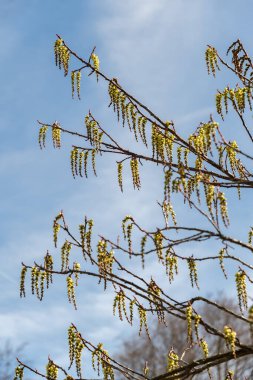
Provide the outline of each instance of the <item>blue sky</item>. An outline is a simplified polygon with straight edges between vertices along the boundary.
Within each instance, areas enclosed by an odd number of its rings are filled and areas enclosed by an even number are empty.
[[[46,151],[40,151],[37,143],[38,129],[36,123],[37,118],[46,122],[57,120],[64,126],[82,131],[84,117],[90,108],[94,114],[117,138],[125,140],[126,144],[131,144],[107,107],[108,103],[106,88],[101,82],[98,86],[93,78],[82,80],[82,102],[71,99],[70,81],[55,67],[53,57],[53,45],[56,33],[60,34],[75,50],[87,57],[95,44],[102,69],[110,77],[118,77],[121,84],[165,119],[173,119],[183,134],[189,134],[200,122],[208,119],[210,113],[214,112],[214,96],[216,89],[224,87],[230,78],[227,74],[221,75],[215,80],[207,75],[204,59],[204,53],[207,43],[213,45],[223,53],[231,42],[238,38],[242,40],[249,52],[253,53],[252,32],[253,5],[251,1],[157,0],[127,0],[123,2],[114,0],[75,0],[13,1],[1,0],[0,6],[1,70],[0,115],[1,140],[0,163],[1,186],[0,273],[0,322],[1,326],[0,339],[10,339],[13,344],[27,342],[26,355],[38,368],[46,362],[48,354],[64,363],[66,359],[66,330],[70,322],[75,322],[86,337],[97,343],[102,339],[111,353],[119,347],[121,337],[130,333],[126,325],[112,316],[112,294],[97,290],[96,284],[89,280],[83,281],[78,292],[79,310],[77,314],[66,300],[64,283],[58,281],[48,293],[42,303],[28,294],[25,300],[19,300],[19,273],[21,260],[30,263],[38,259],[49,249],[53,251],[51,226],[54,216],[63,208],[69,225],[77,226],[86,214],[95,220],[96,231],[112,237],[119,235],[121,219],[127,214],[131,214],[149,227],[161,218],[156,202],[161,196],[161,178],[150,168],[145,168],[143,174],[143,190],[137,192],[132,190],[130,177],[126,182],[126,191],[121,194],[116,183],[116,172],[111,160],[100,160],[97,179],[91,175],[88,180],[73,179],[69,167],[69,142],[63,138],[64,149],[55,152],[48,143]],[[235,204],[231,214],[237,217],[231,227],[238,233],[244,233],[242,219],[247,227],[252,223],[252,200],[245,195],[245,203]],[[203,274],[203,286],[206,292],[218,290],[220,277],[213,276],[207,285]],[[180,280],[171,288],[180,296],[186,298],[185,287]],[[236,135],[243,144],[245,136],[235,130]],[[178,204],[179,215],[183,213],[183,208]],[[228,123],[225,128],[236,128]],[[88,368],[85,375],[92,375]]]

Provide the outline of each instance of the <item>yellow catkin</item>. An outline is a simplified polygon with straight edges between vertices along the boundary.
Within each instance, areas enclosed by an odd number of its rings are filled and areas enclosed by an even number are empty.
[[[205,56],[206,63],[208,74],[212,73],[212,74],[215,78],[216,73],[216,69],[219,70],[220,70],[218,63],[218,59],[216,51],[213,47],[209,47],[206,49]]]
[[[169,372],[174,370],[178,368],[179,366],[179,357],[172,348],[168,353],[167,364],[167,369]]]
[[[77,333],[76,335],[74,352],[76,368],[77,376],[80,378],[82,378],[81,363],[81,359],[82,351],[84,347],[84,346],[83,342],[81,338]]]
[[[199,290],[198,282],[198,278],[196,262],[193,257],[191,257],[186,261],[188,262],[188,266],[190,274],[190,278],[192,287],[194,287],[194,283]]]
[[[128,244],[129,257],[131,258],[132,248],[132,236],[133,224],[131,223],[129,224],[128,224],[126,232]]]
[[[52,255],[48,254],[50,253],[48,251],[44,259],[44,266],[46,273],[46,277],[47,289],[49,286],[49,284],[53,282],[53,278],[52,274],[53,268],[53,259]]]
[[[126,226],[128,222],[134,223],[134,220],[132,216],[130,215],[126,215],[126,216],[122,221],[122,227],[123,235],[125,240],[127,239],[126,230]]]
[[[91,244],[92,230],[94,225],[94,221],[91,219],[87,221],[88,226],[88,230],[85,236],[86,243],[86,247],[88,255],[91,255]]]
[[[211,216],[213,215],[213,211],[212,209],[215,197],[215,187],[212,185],[207,185],[206,188],[206,194],[205,192],[206,198],[206,203],[208,208],[211,215]]]
[[[35,266],[33,266],[31,270],[31,286],[32,294],[36,294],[37,298],[40,299],[40,285],[39,287],[40,272],[39,268],[38,268]]]
[[[147,240],[147,235],[144,235],[141,240],[141,254],[142,266],[143,270],[145,266],[145,257],[144,259],[145,253],[145,248]]]
[[[201,321],[202,318],[201,315],[197,314],[195,315],[194,316],[194,327],[197,340],[199,341],[199,325]]]
[[[105,380],[114,380],[115,378],[114,373],[108,353],[103,347],[103,343],[99,343],[97,347],[92,353],[92,366],[95,371],[97,371],[98,376],[100,376],[100,368],[102,368],[103,378]]]
[[[145,377],[146,375],[146,378],[149,374],[150,368],[148,367],[148,363],[146,360],[145,365],[143,369],[143,373]]]
[[[129,322],[132,326],[133,321],[134,307],[135,303],[136,305],[136,300],[134,299],[130,301],[129,306],[129,314],[130,314],[129,318]]]
[[[123,164],[122,162],[118,162],[117,165],[118,178],[118,182],[121,192],[123,192]]]
[[[97,78],[97,82],[99,78],[99,74],[98,72],[100,67],[100,63],[99,58],[94,52],[91,56],[91,58],[93,62],[93,66],[96,73]]]
[[[166,252],[165,260],[166,270],[166,274],[168,275],[170,284],[174,279],[174,275],[177,274],[178,274],[178,261],[176,256],[172,253],[170,249],[169,248]]]
[[[40,285],[39,283],[40,291],[40,295],[38,295],[38,297],[41,301],[43,299],[44,293],[44,284],[46,276],[46,275],[45,271],[40,271]]]
[[[39,137],[38,139],[39,145],[41,149],[45,148],[46,137],[47,129],[48,131],[48,126],[43,125],[40,129],[39,132]]]
[[[13,380],[23,380],[24,372],[24,367],[20,365],[16,367],[15,370],[15,375]]]
[[[53,229],[53,238],[55,246],[56,248],[57,246],[58,234],[60,230],[61,226],[60,228],[60,224],[55,221],[54,220]]]
[[[92,152],[92,166],[95,177],[97,175],[96,170],[96,149],[93,149]]]
[[[58,376],[58,369],[54,363],[50,360],[49,360],[47,365],[46,367],[47,379],[53,380],[57,380]]]
[[[70,161],[71,163],[71,169],[73,177],[75,178],[76,175],[78,175],[78,162],[79,152],[77,148],[73,148],[71,151]]]
[[[76,262],[73,263],[73,268],[75,279],[75,286],[78,286],[79,275],[80,269],[81,271],[81,267],[80,263]]]
[[[63,40],[61,39],[57,39],[54,45],[55,62],[56,64],[59,68],[60,70],[63,66],[64,71],[64,75],[67,76],[68,72],[70,56],[70,53],[68,49],[64,44]]]
[[[163,307],[161,299],[160,301],[161,290],[158,285],[157,285],[153,279],[151,279],[151,280],[148,287],[149,299],[150,304],[150,308],[153,309],[153,304],[157,313],[158,321],[161,322],[165,323]]]
[[[141,185],[140,181],[139,170],[138,159],[134,157],[130,159],[130,166],[132,175],[133,187],[139,189],[140,189]]]
[[[221,117],[223,120],[224,118],[222,110],[222,95],[221,93],[217,93],[216,96],[216,110],[217,112]]]
[[[63,39],[58,39],[55,41],[54,48],[55,62],[56,66],[59,66],[60,64],[59,57],[60,59],[59,54],[60,56],[59,50],[60,52],[60,46],[61,46],[63,41],[61,40]]]
[[[157,255],[159,260],[162,260],[163,258],[163,243],[164,237],[162,233],[158,230],[154,235],[154,242],[156,249]]]
[[[75,87],[76,77],[76,73],[77,72],[73,71],[71,73],[71,84],[72,94],[72,98],[74,98],[75,92]]]
[[[230,223],[228,214],[227,205],[227,201],[224,193],[222,192],[218,192],[217,199],[219,202],[220,209],[220,213],[222,218],[222,220],[225,226],[228,226]]]
[[[85,154],[84,151],[80,151],[79,153],[78,162],[78,173],[81,178],[83,175],[83,163]]]
[[[69,257],[72,246],[72,245],[69,241],[65,241],[61,248],[61,271],[67,270],[69,265]]]
[[[190,343],[192,342],[192,319],[193,313],[192,306],[190,305],[186,308],[185,313],[186,313],[187,329],[187,338]]]
[[[66,278],[67,284],[67,293],[69,302],[73,304],[75,309],[77,309],[75,295],[75,285],[74,281],[71,276],[69,276]]]
[[[28,269],[24,266],[22,266],[22,268],[20,278],[20,298],[25,297],[26,293],[25,295],[25,281],[27,270]]]
[[[81,98],[80,94],[81,82],[81,71],[77,71],[76,76],[76,86],[77,94],[79,101]]]
[[[72,365],[75,358],[75,349],[76,333],[74,327],[71,325],[68,329],[68,339],[69,353],[69,357],[70,363],[69,367],[70,369]]]
[[[204,339],[200,339],[200,345],[201,347],[205,358],[207,358],[209,354],[208,344],[207,343]]]
[[[107,242],[103,239],[98,242],[97,247],[97,256],[99,271],[100,274],[104,280],[104,286],[106,289],[107,277],[112,272],[114,260],[114,251],[112,250],[108,251],[107,248]]]
[[[126,309],[125,294],[122,289],[116,295],[114,299],[113,308],[113,313],[115,316],[116,310],[116,309],[118,310],[118,314],[121,321],[123,320],[123,314],[129,323],[130,323],[130,319],[128,317]]]
[[[150,337],[148,327],[147,320],[147,316],[146,311],[142,306],[138,306],[139,322],[140,320],[139,334],[140,336],[143,327],[144,325],[147,334],[150,339]]]
[[[224,326],[224,331],[223,329],[225,339],[228,347],[230,348],[233,354],[234,358],[236,358],[236,335],[237,335],[235,331],[233,331],[231,327],[227,326]]]
[[[237,293],[239,304],[240,310],[247,309],[247,296],[246,279],[246,275],[244,271],[240,270],[235,275],[236,285],[237,289]]]
[[[253,227],[251,227],[249,232],[248,235],[248,242],[251,246],[252,245],[253,233]]]
[[[219,253],[219,263],[225,277],[226,279],[227,277],[227,275],[225,271],[224,262],[223,264],[224,256],[225,256],[227,252],[226,248],[222,248]]]

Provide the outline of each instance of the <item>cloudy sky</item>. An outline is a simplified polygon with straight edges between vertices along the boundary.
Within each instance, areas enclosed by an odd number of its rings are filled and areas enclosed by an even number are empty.
[[[64,363],[66,359],[66,330],[70,322],[74,321],[86,337],[96,344],[102,339],[111,353],[120,347],[120,338],[126,335],[126,325],[112,315],[112,294],[104,293],[90,280],[83,281],[78,293],[79,311],[75,312],[67,302],[64,285],[60,281],[48,292],[42,304],[28,293],[26,300],[19,300],[19,273],[21,261],[31,264],[43,256],[48,248],[53,252],[51,224],[54,216],[63,208],[69,225],[77,226],[85,215],[95,220],[96,231],[115,238],[120,231],[121,220],[127,214],[133,214],[139,222],[152,227],[161,216],[155,201],[161,198],[161,181],[158,174],[150,169],[144,169],[142,190],[138,192],[132,190],[130,177],[126,181],[126,190],[122,196],[116,182],[115,165],[109,160],[99,161],[98,166],[98,178],[92,176],[87,180],[72,178],[69,165],[69,142],[60,152],[52,149],[50,143],[45,151],[40,151],[37,141],[38,131],[36,119],[50,123],[57,119],[66,128],[82,130],[84,117],[90,108],[93,113],[113,135],[129,143],[109,109],[105,85],[96,83],[93,77],[82,81],[82,101],[72,100],[70,82],[54,65],[53,46],[56,32],[81,55],[88,57],[94,45],[100,58],[102,70],[110,77],[116,77],[127,90],[149,106],[164,119],[173,119],[182,132],[188,134],[202,121],[208,120],[210,113],[214,112],[214,96],[216,89],[226,86],[229,76],[219,77],[215,80],[207,75],[204,59],[204,53],[207,43],[213,45],[224,54],[228,45],[239,37],[249,52],[253,53],[252,34],[253,1],[164,0],[77,0],[73,1],[61,0],[0,0],[0,55],[1,69],[0,116],[1,140],[0,163],[1,186],[0,273],[0,340],[9,339],[15,345],[28,342],[25,354],[39,369],[46,361],[48,355]],[[237,217],[232,227],[240,233],[243,219],[248,226],[252,223],[252,201],[245,195],[249,207],[235,206],[233,212]],[[202,284],[206,292],[218,292],[218,278],[212,278],[208,284],[204,280]],[[178,280],[173,289],[179,296],[186,298],[184,285]],[[235,132],[241,142],[244,137]],[[87,369],[86,375],[91,377],[91,372]]]

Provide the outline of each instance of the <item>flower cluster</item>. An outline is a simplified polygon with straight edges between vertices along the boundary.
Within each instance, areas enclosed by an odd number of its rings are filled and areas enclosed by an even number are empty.
[[[15,372],[15,376],[13,380],[23,380],[24,368],[24,367],[20,365],[16,367]]]
[[[100,130],[98,122],[92,117],[90,113],[85,117],[85,123],[87,134],[88,141],[90,142],[91,146],[93,146],[97,152],[98,151],[99,151],[101,145],[103,134],[104,133]]]
[[[72,98],[74,98],[75,92],[76,90],[79,101],[81,99],[80,95],[81,79],[81,71],[79,70],[77,71],[72,71],[71,74],[71,82],[72,94]]]
[[[190,278],[192,287],[194,287],[194,283],[199,290],[198,281],[198,276],[196,262],[193,257],[189,257],[187,261],[188,262],[188,266],[190,274]]]
[[[228,113],[228,101],[230,101],[231,102],[234,109],[237,110],[242,113],[245,111],[246,103],[246,99],[247,101],[250,109],[252,110],[252,102],[251,104],[252,95],[251,88],[249,87],[238,87],[234,89],[230,89],[229,87],[226,87],[223,92],[218,92],[216,95],[216,109],[218,114],[224,119],[223,108],[223,104],[225,108],[225,112]]]
[[[133,187],[139,189],[140,189],[141,185],[139,173],[139,162],[137,158],[136,157],[132,157],[130,161],[130,166],[132,175]]]
[[[43,147],[45,148],[46,137],[47,129],[48,131],[48,126],[44,125],[43,124],[39,130],[39,136],[38,140],[40,148],[43,149]]]
[[[61,129],[58,123],[56,121],[52,126],[51,130],[52,132],[52,139],[54,148],[60,148],[61,146]]]
[[[212,141],[216,142],[215,141],[215,135],[218,127],[218,123],[213,121],[211,121],[207,123],[201,123],[199,127],[194,134],[190,135],[188,139],[190,146],[194,147],[196,153],[201,154],[207,155],[209,152],[212,153]]]
[[[119,316],[119,317],[122,322],[123,319],[123,312],[126,318],[129,323],[130,321],[128,317],[126,309],[125,294],[123,290],[120,290],[116,295],[114,299],[113,308],[113,313],[115,316],[116,310],[117,308]]]
[[[147,334],[148,336],[149,337],[150,337],[149,334],[148,326],[147,321],[147,314],[145,309],[140,305],[138,305],[138,310],[140,325],[139,330],[139,334],[140,336],[143,327],[144,325]]]
[[[37,298],[40,300],[42,300],[44,293],[44,281],[46,277],[46,273],[38,268],[38,267],[34,265],[31,269],[31,288],[32,294],[36,294]]]
[[[231,327],[227,326],[224,326],[224,335],[227,345],[231,350],[233,354],[234,358],[236,358],[236,335],[237,335],[235,331],[233,331]]]
[[[246,279],[246,275],[244,271],[240,270],[235,274],[235,275],[237,291],[237,295],[238,297],[240,310],[242,311],[243,307],[245,309],[247,309],[247,296]]]
[[[204,339],[200,339],[200,345],[203,351],[205,359],[206,358],[207,358],[209,354],[208,344],[207,343]]]
[[[165,260],[166,270],[166,274],[168,275],[170,284],[174,279],[174,275],[177,274],[178,274],[178,261],[176,256],[172,253],[170,249],[169,248],[166,252]]]
[[[248,242],[251,246],[252,245],[253,231],[253,227],[251,227],[249,232],[248,235]]]
[[[112,269],[114,261],[114,251],[111,249],[109,252],[107,249],[107,243],[106,241],[102,239],[103,240],[98,241],[97,248],[97,258],[98,262],[99,272],[103,278],[105,287],[106,287],[106,281],[107,277],[111,272],[112,274]]]
[[[48,254],[50,253],[48,251],[46,255],[44,258],[44,265],[46,277],[47,288],[49,288],[49,283],[52,283],[53,281],[52,271],[53,269],[53,259],[52,255]]]
[[[47,379],[53,380],[57,380],[58,376],[58,369],[56,365],[49,359],[48,363],[46,367],[46,375]]]
[[[66,278],[67,286],[67,293],[69,302],[73,304],[75,309],[77,309],[76,303],[75,292],[75,283],[71,276],[67,276]]]
[[[70,159],[71,167],[72,174],[74,178],[79,175],[81,178],[83,175],[83,173],[87,179],[88,174],[87,173],[87,166],[88,162],[89,150],[79,150],[78,148],[74,147],[71,151]]]
[[[156,249],[157,255],[159,260],[162,260],[163,258],[163,243],[164,237],[160,230],[157,230],[156,234],[155,232],[154,235],[154,242]]]
[[[69,257],[72,246],[72,244],[68,241],[66,240],[62,246],[61,249],[61,271],[68,270],[69,262]]]
[[[75,361],[76,370],[77,374],[80,378],[82,377],[81,372],[81,357],[84,346],[83,340],[82,339],[80,335],[76,330],[73,325],[71,325],[68,330],[68,336],[69,354],[69,358],[70,362],[69,369],[70,369],[74,361]]]
[[[61,211],[55,218],[53,222],[53,239],[55,247],[57,247],[58,234],[60,230],[61,227],[59,223],[60,220],[63,219],[63,215]]]
[[[25,297],[25,280],[27,271],[27,267],[26,266],[22,266],[20,278],[20,298]]]
[[[118,162],[117,165],[118,181],[118,182],[121,192],[123,192],[123,164],[122,162]]]
[[[216,69],[220,70],[218,63],[218,61],[216,49],[210,46],[206,49],[205,56],[206,64],[207,66],[208,74],[212,73],[215,78],[216,73]]]
[[[225,271],[224,263],[223,262],[225,254],[226,256],[227,250],[226,248],[222,248],[219,252],[219,263],[223,273],[226,279],[227,277],[227,275]]]
[[[81,240],[82,251],[84,259],[86,259],[86,252],[90,257],[91,253],[91,243],[92,231],[94,223],[95,222],[91,219],[87,220],[89,219],[85,218],[85,223],[79,225],[80,238]]]
[[[160,288],[152,278],[151,280],[148,287],[149,299],[150,307],[152,311],[155,307],[155,311],[156,311],[158,317],[158,321],[161,322],[165,323],[165,318],[163,306],[162,301],[160,298],[161,294],[161,290]]]
[[[122,221],[122,226],[123,234],[125,241],[127,238],[128,243],[128,247],[129,255],[131,255],[132,249],[132,232],[134,224],[134,222],[133,218],[129,215],[127,215]]]
[[[193,310],[191,305],[190,305],[186,308],[185,313],[186,313],[187,329],[187,337],[189,342],[191,343],[192,341],[192,322],[193,314]]]
[[[178,368],[179,366],[179,357],[172,348],[168,353],[167,365],[167,369],[169,372]]]
[[[222,217],[222,220],[225,226],[228,226],[230,222],[229,219],[227,207],[227,201],[224,193],[219,191],[217,195],[217,199],[219,204],[221,217]]]
[[[97,371],[98,376],[100,376],[100,367],[102,368],[103,378],[105,380],[115,380],[114,373],[108,353],[103,347],[103,343],[99,343],[97,347],[92,353],[92,365],[94,370]]]
[[[99,75],[98,72],[100,67],[100,63],[99,58],[95,53],[92,53],[91,56],[91,58],[93,62],[93,66],[96,73],[97,79],[98,82]]]
[[[152,144],[152,152],[153,158],[159,159],[165,162],[167,160],[172,163],[173,149],[175,136],[172,134],[166,129],[165,131],[161,130],[161,129],[157,124],[153,123],[152,126],[151,140]]]
[[[70,58],[70,54],[68,49],[64,43],[62,39],[57,39],[54,46],[55,62],[57,67],[58,66],[60,70],[63,66],[64,71],[64,75],[67,76],[68,72],[69,62]]]
[[[75,279],[75,286],[78,286],[79,275],[80,273],[81,267],[80,263],[76,262],[73,263],[73,268]]]

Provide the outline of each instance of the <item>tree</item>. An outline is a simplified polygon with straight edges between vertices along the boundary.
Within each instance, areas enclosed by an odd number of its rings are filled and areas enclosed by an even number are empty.
[[[61,268],[55,268],[53,256],[48,252],[41,263],[36,263],[32,266],[22,262],[20,290],[21,297],[25,296],[25,279],[27,271],[31,273],[31,292],[42,301],[45,289],[50,286],[55,276],[65,276],[69,302],[77,309],[75,291],[80,276],[89,276],[99,280],[106,290],[110,285],[115,291],[113,310],[121,320],[125,319],[132,325],[135,319],[139,320],[139,332],[149,335],[148,315],[155,316],[160,324],[165,324],[171,316],[185,324],[180,353],[172,347],[166,347],[166,370],[152,379],[156,380],[192,378],[206,370],[211,377],[211,369],[221,364],[233,362],[253,354],[252,341],[237,331],[235,321],[239,321],[250,334],[253,318],[253,308],[248,308],[247,284],[252,281],[250,272],[252,268],[250,261],[244,258],[243,252],[252,253],[253,228],[245,226],[245,234],[249,235],[244,240],[230,234],[231,230],[227,207],[227,195],[236,192],[240,201],[241,191],[245,192],[253,187],[250,165],[253,158],[248,147],[253,141],[252,133],[248,124],[248,113],[252,108],[252,89],[253,63],[239,39],[231,45],[227,52],[229,60],[225,61],[213,46],[208,46],[205,55],[208,73],[214,75],[222,68],[234,74],[239,83],[233,88],[228,86],[216,94],[217,117],[224,120],[227,113],[233,111],[239,119],[245,138],[245,147],[239,147],[230,131],[222,132],[221,127],[211,114],[208,121],[203,122],[186,138],[171,121],[164,121],[149,108],[124,89],[116,78],[109,79],[100,69],[99,59],[94,48],[87,60],[82,58],[58,35],[54,47],[56,65],[68,75],[71,66],[72,95],[80,99],[81,75],[85,73],[108,84],[110,103],[120,125],[129,127],[130,134],[141,146],[138,152],[131,148],[127,148],[113,138],[112,134],[100,123],[90,110],[85,118],[86,133],[70,130],[56,122],[50,123],[39,121],[39,143],[41,148],[45,148],[47,131],[51,130],[53,146],[60,149],[62,132],[71,138],[79,138],[80,143],[73,145],[71,152],[71,168],[73,176],[87,176],[89,162],[96,176],[96,157],[110,154],[116,158],[119,188],[123,191],[124,168],[129,165],[133,186],[137,191],[141,186],[140,164],[154,164],[164,177],[164,199],[158,203],[162,217],[160,225],[149,230],[138,223],[138,217],[127,215],[121,223],[125,242],[111,240],[101,235],[96,243],[92,239],[93,221],[86,216],[83,223],[79,224],[79,233],[75,234],[69,226],[62,210],[55,218],[53,224],[53,240],[57,249],[59,232],[66,239],[61,248]],[[199,288],[198,267],[203,262],[217,263],[227,278],[226,268],[234,274],[240,312],[198,294],[185,300],[173,296],[160,285],[161,272],[152,274],[151,278],[145,274],[145,266],[150,257],[155,259],[163,272],[167,274],[170,283],[182,273],[182,268],[188,268],[190,283],[195,290]],[[56,380],[60,373],[69,380],[76,376],[82,378],[81,358],[83,350],[91,351],[93,368],[106,379],[113,379],[117,371],[129,379],[149,379],[148,367],[144,367],[141,372],[128,368],[110,356],[101,343],[88,342],[73,323],[68,330],[70,368],[66,370],[49,358],[46,369],[46,375],[37,371],[20,360],[16,372],[15,379],[22,379],[24,368],[52,380]],[[233,317],[233,322],[224,324],[224,318],[213,321],[200,313],[206,303],[210,312]],[[174,207],[177,197],[184,202],[184,208],[193,218],[183,217],[181,221],[177,221]],[[141,259],[143,270],[134,271],[126,257],[136,260],[135,268]],[[79,260],[74,262],[73,249],[80,252],[85,263],[85,270]],[[226,379],[233,379],[232,363],[226,374]],[[199,250],[193,255],[188,253],[194,243]],[[76,375],[69,371],[74,362],[76,369]],[[207,255],[204,248],[208,244],[212,249]]]
[[[166,372],[167,353],[168,347],[172,347],[177,352],[184,352],[184,361],[188,362],[192,362],[198,358],[199,353],[196,345],[185,351],[185,322],[173,316],[169,316],[166,321],[166,325],[155,321],[150,327],[151,341],[146,334],[139,337],[133,334],[126,339],[123,343],[123,349],[116,358],[125,365],[135,370],[140,372],[146,364],[149,368],[149,372],[150,376],[157,376],[161,373]],[[218,309],[214,309],[208,304],[204,304],[200,311],[202,318],[218,328],[218,325],[232,325],[243,340],[250,344],[251,338],[243,321],[236,318],[232,315],[223,312]],[[250,373],[252,376],[252,366],[247,356],[236,359],[232,366],[235,378],[240,379],[245,379]],[[226,352],[226,346],[222,338],[216,339],[211,335],[206,338],[212,355],[218,352]],[[228,363],[224,363],[215,367],[212,371],[213,378],[217,380],[224,380],[228,371]],[[239,312],[237,304],[231,299],[225,297],[219,301],[224,306],[231,309],[235,312]],[[206,373],[201,373],[196,375],[195,380],[206,379]]]

